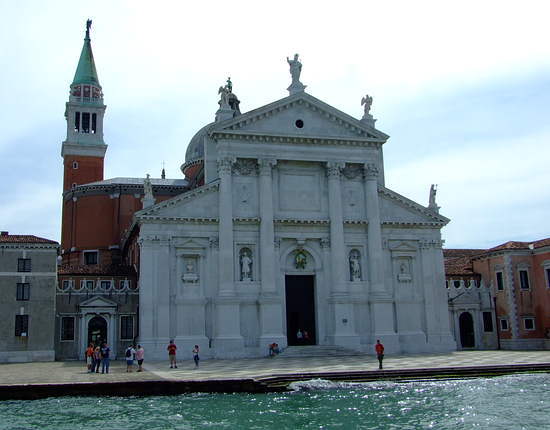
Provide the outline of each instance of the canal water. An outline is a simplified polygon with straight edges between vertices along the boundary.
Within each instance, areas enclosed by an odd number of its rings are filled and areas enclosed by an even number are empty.
[[[362,429],[534,429],[541,430],[550,428],[550,374],[531,374],[477,379],[398,383],[386,382],[364,383],[335,383],[319,380],[293,384],[293,392],[270,394],[198,394],[158,397],[77,397],[57,398],[29,401],[0,401],[0,429],[56,429],[110,429]]]

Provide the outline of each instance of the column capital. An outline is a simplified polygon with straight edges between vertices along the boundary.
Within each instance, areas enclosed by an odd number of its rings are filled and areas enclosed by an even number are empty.
[[[260,158],[262,159],[258,159],[258,161],[259,171],[260,175],[271,175],[273,169],[277,163],[277,160],[273,158]]]
[[[364,178],[368,180],[369,179],[373,179],[377,178],[379,174],[379,170],[376,164],[371,163],[367,163],[364,167]]]
[[[343,162],[337,162],[331,161],[326,163],[326,172],[328,177],[331,178],[335,178],[339,179],[341,174],[341,170],[345,167],[345,163]]]
[[[222,157],[217,160],[218,173],[222,174],[231,174],[232,167],[236,160],[234,157]]]

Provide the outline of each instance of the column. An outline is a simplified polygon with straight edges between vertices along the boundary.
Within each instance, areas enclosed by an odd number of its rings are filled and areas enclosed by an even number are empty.
[[[215,335],[213,340],[214,356],[219,357],[238,357],[244,355],[244,342],[240,332],[240,299],[235,295],[234,272],[234,248],[232,202],[232,177],[231,172],[234,159],[226,157],[218,160],[218,171],[220,179],[219,193],[219,283],[218,296],[215,300]]]
[[[260,348],[267,347],[268,344],[275,342],[282,346],[286,346],[286,338],[283,334],[283,324],[282,317],[283,313],[281,295],[276,292],[274,229],[272,169],[277,164],[275,159],[258,159],[259,169],[259,181],[260,235],[260,268],[261,282],[260,309],[260,323],[261,327]]]
[[[329,336],[332,344],[354,349],[359,349],[360,339],[355,330],[353,305],[350,300],[347,282],[347,269],[346,265],[347,255],[344,239],[344,229],[342,207],[340,170],[346,165],[341,162],[327,162],[327,169],[330,228],[330,253],[332,281],[329,300],[332,308],[332,314],[334,321],[334,327],[333,334]]]
[[[394,309],[392,296],[385,290],[384,277],[381,225],[378,191],[378,167],[374,164],[366,164],[364,168],[365,198],[368,224],[367,233],[368,265],[369,271],[369,297],[371,309],[373,328],[372,344],[368,349],[373,350],[377,339],[381,340],[388,352],[400,352],[399,339],[394,327]]]

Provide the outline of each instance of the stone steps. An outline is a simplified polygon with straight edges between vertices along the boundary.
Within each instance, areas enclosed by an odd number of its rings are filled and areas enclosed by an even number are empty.
[[[290,346],[284,349],[283,352],[278,356],[288,358],[311,357],[343,356],[359,356],[364,355],[363,353],[355,350],[345,348],[340,346],[330,345],[306,345],[304,346]]]

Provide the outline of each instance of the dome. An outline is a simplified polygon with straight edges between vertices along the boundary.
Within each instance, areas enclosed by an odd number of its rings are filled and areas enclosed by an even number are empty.
[[[215,123],[210,123],[202,128],[194,135],[189,144],[186,151],[185,158],[185,163],[199,159],[204,157],[204,138],[207,134],[211,127]]]

